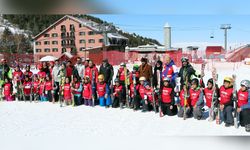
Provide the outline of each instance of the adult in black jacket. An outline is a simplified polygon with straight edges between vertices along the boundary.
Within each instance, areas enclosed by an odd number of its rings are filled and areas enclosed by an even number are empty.
[[[111,85],[114,72],[113,71],[113,66],[109,64],[108,59],[104,59],[102,65],[101,65],[99,70],[99,74],[103,74],[104,76],[104,80],[106,84],[106,90],[108,95],[106,96],[109,96],[104,98],[108,99],[111,99],[111,95],[110,97],[111,92],[111,88],[110,84]]]
[[[182,66],[179,71],[178,76],[182,79],[180,80],[181,86],[181,91],[183,87],[183,86],[186,81],[186,78],[188,78],[188,82],[190,85],[192,77],[192,76],[199,77],[200,79],[201,75],[197,75],[196,71],[189,62],[188,58],[186,57],[184,57],[180,60],[182,61]]]
[[[114,74],[113,71],[113,66],[109,64],[108,59],[104,59],[102,65],[101,65],[99,70],[99,74],[103,74],[104,75],[104,79],[105,83],[110,85],[111,81],[112,81],[113,75]]]
[[[156,63],[155,68],[154,66],[153,81],[153,87],[155,87],[159,89],[160,89],[162,82],[161,75],[162,69],[163,71],[162,61],[158,60]],[[159,77],[157,77],[157,72],[161,73],[159,75]],[[158,81],[159,80],[161,81]]]

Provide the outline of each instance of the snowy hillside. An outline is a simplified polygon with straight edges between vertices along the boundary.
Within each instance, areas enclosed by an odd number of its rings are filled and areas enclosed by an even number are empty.
[[[29,31],[22,30],[16,26],[12,24],[7,20],[2,18],[1,14],[0,16],[0,35],[4,32],[5,28],[7,28],[14,34],[23,34],[27,37],[28,37]]]

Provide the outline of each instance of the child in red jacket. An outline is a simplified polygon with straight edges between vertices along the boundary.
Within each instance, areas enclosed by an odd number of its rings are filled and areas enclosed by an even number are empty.
[[[30,81],[30,77],[27,75],[25,75],[25,79],[23,83],[23,88],[25,99],[26,100],[30,100],[31,96],[31,92],[32,82]]]
[[[165,115],[172,116],[177,114],[177,106],[175,105],[174,94],[175,96],[174,89],[171,83],[171,79],[167,77],[166,76],[163,80],[163,86],[161,94],[161,107],[160,105],[163,114]]]
[[[115,108],[119,107],[119,104],[121,108],[122,106],[122,96],[123,88],[121,84],[120,85],[120,80],[117,78],[114,80],[115,84],[113,88],[114,93],[110,93],[113,94],[114,99],[113,102],[112,107]]]
[[[39,90],[40,80],[39,82],[38,76],[39,75],[35,74],[33,76],[33,84],[32,82],[33,86],[32,91],[34,99],[34,101],[38,100],[39,94],[38,95]]]
[[[185,116],[186,114],[187,118],[191,117],[192,113],[191,115],[191,106],[190,108],[191,104],[191,100],[189,98],[188,85],[184,84],[183,83],[183,88],[180,93],[179,95],[180,99],[180,110],[179,110],[177,115],[179,115],[177,116],[183,118],[184,114],[184,108],[185,98],[186,100],[186,111]]]
[[[65,78],[65,83],[63,87],[62,86],[63,90],[64,97],[63,97],[65,105],[71,105],[72,103],[72,94],[70,93],[72,93],[71,89],[70,78],[68,77]]]
[[[102,74],[98,76],[97,91],[97,95],[99,99],[100,105],[101,106],[107,106],[107,107],[111,104],[107,104],[106,99],[107,99],[106,84],[104,80],[104,76]]]
[[[91,85],[89,76],[85,76],[83,82],[83,89],[82,96],[84,103],[84,105],[89,106],[93,106],[92,97],[92,87]]]
[[[46,74],[45,89],[45,94],[49,102],[52,102],[52,92],[53,88],[52,81],[50,75]]]
[[[13,101],[13,95],[12,97],[13,92],[12,94],[13,90],[13,86],[10,80],[11,79],[6,78],[5,80],[5,84],[3,85],[4,89],[3,94],[4,92],[4,99],[7,101]]]

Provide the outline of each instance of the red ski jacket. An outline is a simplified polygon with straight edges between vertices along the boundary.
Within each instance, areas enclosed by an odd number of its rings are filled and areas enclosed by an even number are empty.
[[[232,98],[233,92],[233,88],[227,88],[227,89],[223,86],[221,86],[220,89],[220,96],[221,100],[220,98],[220,104],[226,105],[230,105],[231,104],[232,106]]]
[[[28,82],[26,81],[25,80],[23,84],[24,88],[23,90],[25,95],[30,95],[31,94],[31,90],[32,84],[29,80]]]
[[[64,84],[63,95],[64,93],[64,99],[68,99],[66,100],[71,99],[71,86],[68,82],[68,84]]]
[[[206,106],[210,108],[211,108],[211,106],[213,95],[213,89],[211,89],[205,88],[204,91],[204,93],[206,101]]]
[[[115,97],[118,97],[119,96],[119,92],[122,92],[123,88],[122,85],[116,86],[115,84],[114,89]]]
[[[100,97],[104,97],[104,96],[106,93],[106,83],[104,83],[102,84],[98,82],[97,85],[97,92],[99,96]]]
[[[139,93],[141,97],[141,99],[144,99],[145,91],[145,87],[143,85],[139,85]]]
[[[162,98],[162,102],[164,103],[168,103],[169,105],[169,103],[173,103],[173,88],[171,87],[166,87],[164,86],[162,90],[162,96],[161,94]]]
[[[88,84],[84,84],[83,88],[84,88],[82,93],[82,97],[85,99],[89,99],[87,100],[92,99],[92,87],[90,83],[86,83]]]
[[[6,83],[4,86],[4,96],[11,96],[12,92],[11,89],[12,91],[12,84],[10,83]]]
[[[52,81],[46,81],[45,84],[45,90],[48,91],[52,90],[53,88]]]
[[[130,84],[130,97],[133,98],[134,98],[134,84],[132,84],[134,83]],[[139,89],[139,85],[135,85],[137,86],[135,88],[137,92]]]
[[[244,106],[242,105],[247,105],[248,103],[248,91],[247,90],[244,92],[240,89],[237,94],[238,94],[238,105],[237,103],[238,107]]]

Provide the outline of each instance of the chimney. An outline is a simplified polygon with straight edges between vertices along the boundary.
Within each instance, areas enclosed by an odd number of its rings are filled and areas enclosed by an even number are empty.
[[[171,28],[167,22],[164,27],[164,41],[165,49],[168,50],[171,48]]]

